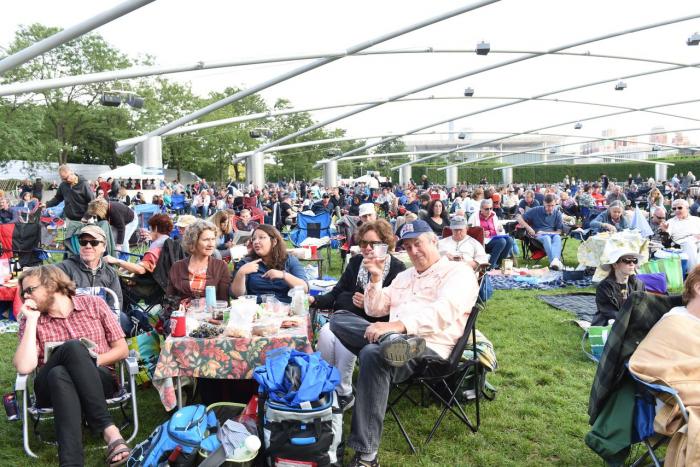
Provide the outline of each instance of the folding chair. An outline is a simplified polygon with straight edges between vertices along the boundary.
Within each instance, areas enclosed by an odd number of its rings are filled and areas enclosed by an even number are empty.
[[[661,467],[665,461],[659,458],[656,450],[669,441],[669,437],[660,435],[654,432],[653,425],[654,416],[650,415],[656,413],[656,400],[658,395],[664,394],[674,399],[686,424],[688,423],[688,412],[678,393],[674,388],[664,385],[648,383],[638,378],[630,372],[629,373],[636,385],[636,402],[634,422],[633,428],[636,433],[635,438],[645,445],[645,452],[630,466],[635,467],[644,465],[648,456],[656,467]],[[646,417],[639,416],[643,413],[649,414]]]
[[[131,351],[129,356],[123,361],[117,363],[119,389],[112,397],[106,400],[107,405],[109,409],[120,409],[125,421],[119,428],[123,429],[130,424],[133,425],[133,432],[126,441],[127,445],[136,438],[139,429],[135,377],[139,370],[137,360]],[[55,444],[55,442],[44,441],[39,430],[39,424],[42,419],[53,419],[53,408],[38,407],[33,392],[29,389],[34,387],[28,380],[34,375],[22,374],[17,374],[15,384],[15,393],[22,396],[18,398],[22,422],[23,444],[24,450],[29,457],[38,458],[31,448],[29,442],[29,423],[32,422],[32,429],[36,438],[47,444]],[[120,307],[116,293],[107,287],[91,287],[78,289],[79,293],[88,295],[111,296],[113,300],[113,304],[110,308],[119,320]],[[126,414],[125,407],[131,400],[131,418]]]
[[[442,409],[427,438],[424,445],[429,443],[437,431],[448,411],[452,413],[474,433],[478,431],[480,423],[481,373],[479,369],[480,364],[477,353],[476,340],[476,322],[481,306],[474,306],[468,318],[463,334],[453,348],[448,360],[438,357],[423,357],[424,365],[405,382],[394,385],[394,389],[398,391],[398,395],[393,399],[389,400],[387,407],[396,421],[401,432],[413,453],[417,453],[416,448],[405,428],[396,409],[399,402],[405,398],[416,406],[420,404],[410,396],[409,391],[412,387],[417,386],[421,387],[421,400],[425,389],[438,401]],[[475,397],[476,423],[472,423],[463,408],[458,398],[459,393],[465,380],[470,373],[472,367],[475,371],[472,379]],[[463,355],[470,339],[470,334],[472,339],[471,358],[464,360]]]
[[[316,215],[310,215],[302,213],[298,213],[297,218],[297,228],[290,233],[289,238],[293,245],[298,248],[307,237],[317,238],[319,239],[328,237],[329,241],[328,243],[319,247],[319,249],[326,249],[329,269],[331,265],[330,236],[331,214],[323,213]]]
[[[171,194],[171,202],[170,209],[178,214],[183,214],[186,210],[186,203],[184,194]]]

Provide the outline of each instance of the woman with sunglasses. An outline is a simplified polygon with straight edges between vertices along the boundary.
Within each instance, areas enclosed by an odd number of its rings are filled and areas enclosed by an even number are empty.
[[[690,215],[688,200],[682,199],[675,199],[672,204],[672,217],[660,226],[661,230],[668,233],[674,243],[678,245],[688,257],[688,270],[694,268],[700,261],[700,254],[698,250],[700,246],[700,217]]]
[[[591,324],[595,326],[606,326],[609,320],[614,320],[625,302],[633,292],[645,291],[644,283],[636,279],[636,269],[643,256],[631,249],[619,248],[611,253],[605,264],[601,264],[601,269],[609,272],[608,276],[599,283],[596,292],[596,298],[597,312]]]
[[[374,254],[374,246],[378,244],[387,244],[387,250],[386,259],[384,263],[383,282],[384,287],[389,286],[399,272],[405,270],[404,263],[387,253],[394,251],[396,241],[390,224],[382,218],[373,222],[366,222],[362,224],[357,233],[361,254],[354,257],[350,260],[339,281],[329,293],[322,295],[309,297],[309,303],[316,309],[348,310],[362,317],[371,322],[388,320],[388,316],[379,319],[366,315],[364,308],[364,292],[369,280],[369,275],[363,263],[364,258]],[[338,369],[341,375],[341,381],[336,389],[341,409],[345,410],[351,407],[355,401],[352,392],[352,377],[356,356],[345,348],[330,330],[327,322],[320,331],[317,347],[324,359]]]

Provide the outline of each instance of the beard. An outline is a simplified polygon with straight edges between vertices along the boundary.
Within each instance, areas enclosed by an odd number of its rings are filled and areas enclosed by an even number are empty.
[[[54,294],[49,294],[45,299],[41,301],[37,301],[36,303],[37,307],[37,310],[43,314],[44,314],[48,313],[51,308],[54,304],[55,302],[55,298]]]

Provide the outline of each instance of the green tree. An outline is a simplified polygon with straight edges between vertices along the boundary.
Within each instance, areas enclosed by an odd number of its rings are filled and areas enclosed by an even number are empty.
[[[38,93],[40,103],[44,108],[41,132],[36,135],[44,141],[45,147],[59,163],[65,163],[72,159],[81,161],[86,154],[73,150],[80,145],[104,151],[105,141],[119,137],[120,132],[108,124],[115,121],[126,122],[125,118],[112,116],[105,118],[107,114],[93,115],[101,92],[113,85],[109,83],[96,83],[42,91]],[[2,78],[2,83],[55,78],[68,75],[78,75],[129,67],[132,63],[128,57],[111,46],[99,34],[89,33],[53,49],[18,67],[5,73]],[[10,55],[60,31],[60,29],[39,24],[34,24],[27,26],[21,26],[7,49]],[[111,152],[100,154],[91,153],[91,158],[96,161],[112,160]],[[127,112],[123,109],[113,109],[113,112]],[[23,102],[28,102],[30,98],[25,98]]]

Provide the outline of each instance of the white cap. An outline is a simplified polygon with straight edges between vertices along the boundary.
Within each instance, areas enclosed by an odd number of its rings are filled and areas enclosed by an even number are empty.
[[[364,203],[359,206],[359,216],[362,216],[370,214],[376,214],[376,212],[373,204],[371,203]]]

